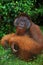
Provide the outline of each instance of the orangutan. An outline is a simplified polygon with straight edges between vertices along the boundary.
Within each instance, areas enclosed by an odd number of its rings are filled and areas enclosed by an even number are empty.
[[[27,34],[28,35],[33,39],[39,43],[42,43],[43,41],[43,36],[41,32],[40,28],[37,24],[33,23],[31,19],[27,14],[23,13],[22,13],[16,17],[14,21],[14,26],[16,26],[16,34],[18,35],[22,35]]]

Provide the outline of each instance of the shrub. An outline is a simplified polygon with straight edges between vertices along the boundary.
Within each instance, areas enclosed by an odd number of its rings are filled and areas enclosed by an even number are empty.
[[[41,19],[40,20],[40,16],[42,18],[43,16],[43,9],[42,11],[43,7],[43,6],[36,7],[35,5],[36,5],[37,0],[33,1],[35,0],[0,0],[0,38],[5,34],[13,32],[15,32],[15,27],[13,26],[13,22],[16,16],[21,12],[25,12],[26,13],[32,18],[33,22],[38,23],[36,24],[40,24],[40,21],[41,23],[43,19]],[[40,3],[40,5],[41,5],[41,4]]]

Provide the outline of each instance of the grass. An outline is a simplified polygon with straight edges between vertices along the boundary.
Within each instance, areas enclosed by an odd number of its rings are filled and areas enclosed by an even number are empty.
[[[0,48],[0,65],[43,65],[43,54],[42,54],[37,57],[38,58],[32,61],[27,62],[19,59],[19,58],[12,54],[10,47],[8,50],[4,50],[4,49],[1,45]],[[43,27],[40,27],[42,31],[43,33]]]

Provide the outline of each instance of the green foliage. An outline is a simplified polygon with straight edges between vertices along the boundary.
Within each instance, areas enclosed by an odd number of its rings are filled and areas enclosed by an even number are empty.
[[[40,4],[40,0],[38,3],[38,0],[0,0],[0,38],[4,35],[8,33],[15,32],[15,27],[13,26],[13,22],[16,16],[21,12],[25,12],[26,13],[32,18],[33,22],[38,23],[36,24],[41,24],[42,26],[43,22],[42,24],[43,20],[43,17],[42,19],[43,15],[43,6],[41,2]],[[40,5],[36,7],[36,2],[38,4],[39,2]]]

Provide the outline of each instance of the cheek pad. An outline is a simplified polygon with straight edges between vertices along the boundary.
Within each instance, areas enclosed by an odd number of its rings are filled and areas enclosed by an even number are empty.
[[[19,22],[18,19],[20,18],[16,18],[14,21],[14,26],[17,26]]]
[[[27,29],[29,29],[31,24],[30,20],[27,20],[26,23]]]

